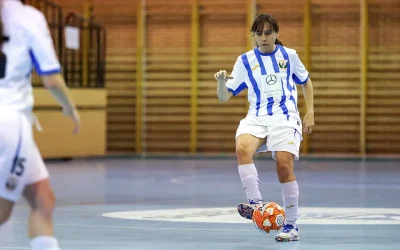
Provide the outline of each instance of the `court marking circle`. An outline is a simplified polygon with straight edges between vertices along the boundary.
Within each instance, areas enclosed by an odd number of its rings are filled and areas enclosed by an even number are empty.
[[[299,215],[298,224],[309,225],[400,225],[400,209],[394,208],[345,208],[323,207],[303,207],[299,209]],[[136,220],[155,221],[178,222],[207,223],[253,223],[249,220],[244,219],[237,213],[236,208],[228,207],[216,207],[212,208],[198,208],[176,209],[145,210],[141,211],[120,211],[101,214],[102,216],[115,219]]]

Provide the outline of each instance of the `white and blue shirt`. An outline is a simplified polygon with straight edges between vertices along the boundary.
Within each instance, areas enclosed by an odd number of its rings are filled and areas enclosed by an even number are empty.
[[[23,4],[17,0],[8,0],[3,2],[2,12],[1,14],[4,30],[4,35],[8,40],[3,42],[2,50],[6,57],[5,68],[0,70],[5,70],[5,75],[0,78],[0,108],[5,108],[9,110],[22,111],[31,111],[33,107],[33,99],[31,79],[31,74],[34,67],[38,75],[42,76],[61,72],[61,67],[55,51],[53,41],[51,37],[46,19],[42,13],[33,7]]]
[[[299,116],[297,105],[297,97],[298,99],[296,84],[306,84],[309,74],[300,60],[295,50],[278,45],[276,45],[276,49],[270,53],[260,53],[258,47],[238,57],[231,74],[234,78],[227,81],[226,85],[229,91],[235,96],[239,94],[244,89],[248,88],[248,100],[250,104],[248,114],[259,116],[270,116],[278,119],[284,117],[288,120],[290,116]]]

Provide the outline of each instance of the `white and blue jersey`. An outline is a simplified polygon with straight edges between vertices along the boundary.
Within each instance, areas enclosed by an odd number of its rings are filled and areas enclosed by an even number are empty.
[[[2,19],[4,30],[4,35],[7,39],[3,43],[2,50],[6,57],[5,68],[0,71],[5,71],[5,75],[0,80],[0,108],[5,108],[10,111],[31,111],[33,107],[33,99],[31,81],[31,73],[34,67],[39,76],[52,74],[61,72],[61,67],[55,51],[53,41],[50,34],[47,22],[43,14],[36,9],[30,6],[22,4],[19,0],[10,0],[2,2]]]
[[[297,107],[297,91],[296,84],[306,84],[309,74],[300,60],[295,50],[278,45],[276,45],[276,49],[270,53],[262,53],[256,48],[238,57],[231,74],[234,78],[227,81],[226,85],[228,89],[234,96],[238,95],[241,91],[247,88],[248,92],[249,110],[247,114],[257,116],[269,116],[272,118],[282,119],[284,117],[289,120],[291,116],[299,118],[299,113]]]

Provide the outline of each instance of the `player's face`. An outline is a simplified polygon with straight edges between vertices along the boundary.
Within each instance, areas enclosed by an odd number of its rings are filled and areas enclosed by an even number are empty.
[[[272,26],[268,24],[264,24],[263,30],[260,32],[261,31],[256,31],[254,35],[256,41],[259,48],[260,52],[264,53],[268,53],[274,51],[275,47],[275,42],[276,40],[279,35],[273,30]]]

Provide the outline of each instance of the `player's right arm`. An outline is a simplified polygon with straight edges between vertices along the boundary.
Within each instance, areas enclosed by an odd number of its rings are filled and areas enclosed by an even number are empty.
[[[229,92],[226,86],[226,83],[228,79],[233,79],[233,77],[232,76],[228,76],[226,71],[225,70],[221,70],[214,75],[216,76],[214,76],[217,81],[217,93],[218,97],[221,102],[225,102],[229,100],[231,98],[232,94],[232,93]]]
[[[56,100],[62,107],[64,115],[71,118],[74,124],[73,133],[78,133],[80,129],[80,119],[79,114],[74,103],[69,95],[69,91],[64,80],[63,76],[60,74],[52,74],[43,76],[43,80],[44,84],[49,91]]]
[[[242,61],[241,57],[238,57],[232,71],[231,75],[228,75],[225,70],[221,70],[215,74],[215,78],[217,81],[217,91],[218,97],[221,102],[225,102],[229,100],[233,96],[237,95],[243,90],[247,87],[245,77],[247,74]]]
[[[74,103],[71,98],[64,79],[61,73],[61,67],[55,51],[53,42],[45,17],[41,13],[36,16],[35,21],[30,28],[30,47],[31,55],[36,71],[42,78],[45,86],[56,100],[62,107],[64,115],[65,115],[71,118],[74,124],[73,133],[79,132],[80,128],[80,120],[79,115]]]

